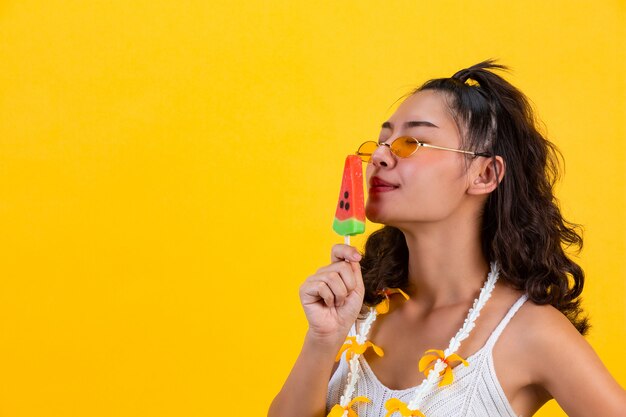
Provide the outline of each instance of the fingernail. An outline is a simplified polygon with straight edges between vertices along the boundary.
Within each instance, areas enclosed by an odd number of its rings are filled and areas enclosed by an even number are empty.
[[[361,255],[357,253],[358,254],[354,254],[352,257],[353,260],[358,261],[360,260],[362,256]]]

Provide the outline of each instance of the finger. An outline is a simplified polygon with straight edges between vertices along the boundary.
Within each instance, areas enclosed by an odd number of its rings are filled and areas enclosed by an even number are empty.
[[[348,264],[352,267],[353,274],[355,281],[355,291],[356,291],[362,295],[364,295],[365,290],[364,289],[364,283],[361,270],[361,266],[360,266],[359,262],[351,262]]]
[[[331,272],[321,276],[319,279],[326,283],[332,292],[333,293],[335,306],[342,306],[348,294],[348,291],[345,285],[343,280],[338,272]]]
[[[317,274],[334,273],[338,273],[344,284],[348,293],[355,289],[357,284],[355,275],[352,267],[349,262],[339,261],[332,264],[323,267],[317,270]]]
[[[333,307],[335,304],[335,299],[333,291],[330,288],[326,282],[320,281],[318,283],[318,292],[321,297],[324,301],[325,305],[329,307]]]
[[[302,301],[303,305],[313,304],[318,302],[322,300],[329,307],[333,306],[335,301],[333,293],[326,282],[320,280],[308,282],[301,287]]]
[[[346,261],[359,261],[362,257],[358,250],[352,246],[343,244],[337,244],[332,247],[331,252],[331,262]]]

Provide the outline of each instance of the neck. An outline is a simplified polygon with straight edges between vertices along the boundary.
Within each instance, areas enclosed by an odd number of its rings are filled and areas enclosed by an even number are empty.
[[[460,222],[456,224],[452,222],[443,227],[439,224],[423,224],[410,228],[402,228],[408,248],[409,256],[408,272],[409,290],[412,300],[432,308],[442,307],[474,299],[485,281],[490,268],[482,252],[480,233],[478,225],[468,229],[469,222]]]

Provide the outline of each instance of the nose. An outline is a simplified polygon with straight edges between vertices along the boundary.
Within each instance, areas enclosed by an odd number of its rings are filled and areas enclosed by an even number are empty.
[[[371,161],[374,166],[379,167],[391,168],[395,165],[396,161],[395,155],[393,155],[391,151],[389,142],[382,142],[374,152],[371,157]]]

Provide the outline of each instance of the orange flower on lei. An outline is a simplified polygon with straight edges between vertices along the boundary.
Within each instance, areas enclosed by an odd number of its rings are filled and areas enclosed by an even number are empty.
[[[406,403],[396,398],[391,398],[385,403],[385,407],[388,411],[385,417],[389,417],[396,412],[398,412],[404,417],[425,417],[425,415],[420,411],[416,409],[414,410],[409,409]]]
[[[353,399],[346,407],[342,407],[342,406],[338,404],[333,407],[327,417],[342,417],[345,411],[348,411],[348,417],[358,417],[357,413],[351,409],[352,405],[357,402],[366,402],[368,403],[372,401],[364,396],[360,396]]]
[[[389,311],[390,303],[389,295],[400,293],[407,301],[410,297],[402,290],[398,288],[386,288],[379,292],[385,297],[384,300],[375,306],[376,312],[379,314],[384,314]]]
[[[433,369],[436,363],[439,359],[447,365],[445,369],[440,373],[443,377],[439,384],[439,387],[445,386],[451,384],[453,381],[453,373],[451,365],[451,362],[459,361],[468,367],[469,363],[457,354],[452,354],[444,358],[444,351],[440,350],[431,349],[426,351],[424,355],[419,362],[419,371],[424,373],[427,377],[429,372]]]
[[[343,352],[346,351],[346,359],[349,361],[354,354],[362,354],[366,351],[368,347],[372,347],[372,348],[377,355],[381,357],[385,355],[382,349],[371,342],[367,340],[364,344],[359,344],[356,339],[356,336],[349,336],[344,343],[336,357],[335,361],[339,361],[340,358]]]

